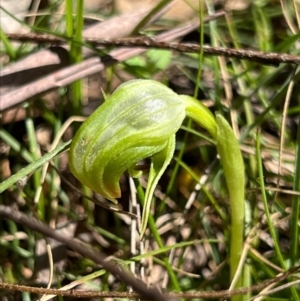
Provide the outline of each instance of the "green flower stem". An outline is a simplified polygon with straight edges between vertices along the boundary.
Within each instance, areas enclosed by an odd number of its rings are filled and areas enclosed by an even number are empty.
[[[243,247],[244,235],[244,216],[245,206],[244,204],[245,186],[244,165],[238,142],[230,126],[227,122],[221,115],[217,114],[216,119],[208,109],[198,101],[191,97],[187,96],[181,96],[186,102],[187,107],[186,108],[187,115],[200,125],[206,129],[217,142],[217,149],[220,156],[223,167],[225,179],[227,184],[230,199],[231,217],[231,232],[230,255],[230,279],[233,280],[238,268],[239,263]],[[242,276],[239,276],[235,286],[236,288],[242,286]],[[241,296],[232,297],[232,300],[241,300]]]
[[[223,166],[224,174],[229,193],[231,213],[231,232],[230,255],[230,278],[233,279],[237,271],[243,247],[244,235],[244,217],[245,207],[244,203],[245,187],[244,165],[238,142],[231,128],[227,122],[219,113],[216,117],[217,127],[217,146],[218,152],[221,158],[221,162]],[[242,287],[242,277],[240,276],[237,281],[235,287]],[[232,297],[232,300],[239,300],[240,296]]]

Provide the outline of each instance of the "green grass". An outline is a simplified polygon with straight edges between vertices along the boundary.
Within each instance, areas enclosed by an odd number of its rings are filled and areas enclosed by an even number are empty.
[[[299,251],[300,129],[299,68],[288,64],[264,65],[249,60],[229,59],[205,55],[153,49],[125,62],[118,62],[100,74],[73,83],[67,87],[59,87],[51,100],[44,95],[25,103],[22,117],[12,118],[0,127],[0,204],[10,206],[55,228],[71,223],[78,229],[70,239],[84,239],[88,248],[94,248],[98,252],[121,259],[121,265],[135,263],[135,275],[167,291],[194,292],[226,290],[231,286],[230,262],[236,251],[231,239],[234,232],[231,215],[234,209],[230,202],[231,197],[225,180],[226,172],[218,157],[215,138],[187,118],[176,135],[176,147],[174,157],[156,188],[147,230],[144,239],[136,243],[137,252],[133,254],[131,239],[137,239],[130,217],[113,212],[96,205],[67,184],[66,180],[88,196],[93,196],[93,192],[76,181],[67,166],[67,150],[79,124],[69,128],[58,146],[50,151],[50,144],[59,135],[65,121],[71,116],[89,114],[94,110],[93,101],[97,101],[97,106],[103,102],[103,91],[108,97],[120,83],[133,78],[158,79],[179,94],[195,95],[206,104],[213,113],[224,117],[231,125],[239,141],[245,166],[245,230],[242,262],[237,286],[250,286],[260,284],[289,269],[300,265]],[[238,49],[250,49],[299,55],[298,34],[289,28],[284,15],[285,11],[298,31],[297,15],[292,1],[287,1],[284,11],[279,2],[267,1],[254,1],[241,10],[233,11],[226,16],[201,25],[195,36],[199,43]],[[35,278],[37,261],[36,244],[42,238],[39,233],[7,219],[0,219],[0,282],[41,287]],[[70,63],[75,64],[84,61],[82,53],[84,43],[82,35],[85,20],[84,1],[69,0],[62,11],[58,0],[42,11],[47,13],[38,17],[34,26],[42,32],[68,37]],[[69,252],[63,257],[64,267],[55,271],[53,288],[67,285],[73,281],[86,283],[82,290],[127,291],[126,285],[110,278],[101,268],[89,259]],[[7,61],[13,64],[27,55],[49,46],[45,44],[36,45],[28,43],[15,44],[1,31],[1,56],[5,58],[1,64],[4,69]],[[300,288],[299,283],[266,296],[264,300],[300,300]],[[176,20],[159,21],[153,26],[142,28],[147,19],[141,21],[134,34],[154,35],[160,30],[176,26]],[[128,211],[132,187],[126,175],[121,178],[122,196],[119,203],[123,210]],[[18,300],[36,300],[36,295],[15,292],[0,289],[0,295]],[[142,206],[147,175],[135,181],[137,202]],[[194,14],[201,19],[217,11],[211,1],[202,1],[203,10]],[[258,295],[262,289],[232,297],[234,301],[246,301]],[[99,19],[110,18],[115,12],[115,7],[108,7],[96,13]],[[276,285],[288,284],[299,279],[299,272],[288,276]],[[52,165],[47,170],[44,184],[42,168],[49,161]],[[9,117],[7,112],[1,112],[3,120]],[[55,17],[63,11],[64,19]],[[40,138],[39,133],[46,137],[46,142]],[[168,1],[161,1],[160,6],[166,5]],[[101,49],[108,54],[111,49]],[[204,300],[208,298],[199,297],[193,299]],[[280,154],[280,142],[284,148]],[[211,300],[221,300],[217,296]],[[106,202],[98,196],[100,202]]]

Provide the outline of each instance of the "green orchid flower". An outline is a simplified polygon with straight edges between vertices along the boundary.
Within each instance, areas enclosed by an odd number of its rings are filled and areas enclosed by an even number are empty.
[[[154,187],[173,156],[175,145],[175,135],[185,117],[185,105],[178,95],[162,84],[151,81],[132,80],[120,86],[82,125],[76,134],[70,148],[69,163],[72,173],[83,183],[106,198],[115,203],[121,195],[119,180],[122,174],[128,169],[133,176],[140,175],[134,168],[139,161],[151,157],[152,163],[150,170],[150,181],[148,197],[152,197]],[[151,177],[155,170],[155,178]]]
[[[238,143],[231,128],[225,119],[220,115],[215,116],[200,102],[192,97],[184,95],[178,95],[161,83],[151,80],[131,80],[119,86],[115,91],[82,125],[76,134],[72,142],[69,155],[69,163],[72,173],[84,184],[111,201],[116,203],[121,194],[119,179],[127,169],[132,176],[139,176],[140,174],[135,168],[136,164],[146,158],[151,158],[151,164],[145,196],[142,222],[141,237],[146,230],[152,197],[157,183],[173,157],[175,146],[175,134],[179,129],[185,117],[190,117],[201,126],[206,129],[216,142],[219,155],[222,163],[230,197],[232,229],[231,242],[231,252],[235,253],[230,257],[231,273],[232,279],[236,271],[243,245],[244,195],[244,166]]]

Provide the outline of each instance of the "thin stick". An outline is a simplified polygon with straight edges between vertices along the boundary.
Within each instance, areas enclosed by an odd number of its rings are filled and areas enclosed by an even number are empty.
[[[123,48],[114,50],[109,53],[108,57],[104,58],[94,57],[88,58],[81,63],[80,63],[63,68],[57,71],[28,83],[16,89],[10,90],[1,95],[0,112],[12,107],[23,102],[28,99],[32,99],[38,95],[53,89],[67,85],[73,82],[101,71],[108,65],[111,65],[129,58],[144,52],[145,48],[135,48],[134,49],[128,48]],[[199,21],[197,20],[176,28],[172,29],[160,34],[156,37],[158,41],[162,41],[169,42],[190,32],[199,27]],[[213,19],[224,15],[224,12],[220,12],[203,20],[207,22]]]
[[[105,256],[91,249],[84,247],[80,243],[75,240],[67,238],[59,234],[45,224],[37,220],[32,217],[28,217],[24,214],[7,206],[0,205],[0,217],[9,219],[21,224],[26,227],[32,230],[42,234],[47,237],[50,237],[64,244],[78,253],[92,260],[96,263],[100,264],[105,269],[111,273],[116,276],[129,285],[137,292],[147,299],[153,300],[164,301],[166,300],[164,296],[155,288],[148,288],[145,283],[122,271],[113,264],[107,261]],[[43,292],[46,294],[50,290]],[[6,288],[10,288],[9,284]],[[54,294],[53,290],[50,294]]]
[[[277,283],[284,280],[289,276],[297,272],[300,268],[300,266],[290,269],[288,272],[282,273],[272,279],[250,287],[246,288],[241,288],[231,291],[226,290],[221,291],[205,292],[207,291],[188,292],[174,293],[164,294],[163,296],[165,301],[169,298],[183,298],[187,299],[200,298],[212,299],[221,298],[227,298],[235,295],[244,294],[251,292],[259,291],[260,292],[266,287],[273,283]],[[65,291],[57,289],[49,289],[26,286],[22,285],[18,285],[6,283],[0,283],[0,288],[15,291],[28,292],[36,294],[49,294],[59,296],[70,296],[80,298],[108,297],[113,298],[140,298],[146,296],[143,294],[123,292],[110,292],[88,291],[81,291],[71,290]],[[298,279],[297,281],[286,284],[271,291],[274,292],[280,290],[278,289],[283,289],[290,285],[294,285],[300,281]],[[162,300],[161,298],[156,300]],[[1,211],[1,206],[0,207],[0,213]],[[268,293],[271,294],[270,290]]]
[[[253,61],[264,64],[271,65],[277,65],[281,63],[300,64],[300,55],[293,55],[270,52],[263,52],[254,50],[238,49],[219,47],[214,47],[207,45],[203,45],[202,49],[205,54],[215,56],[221,56],[230,58],[234,58]],[[202,47],[198,44],[192,43],[173,43],[160,41],[155,38],[143,37],[136,37],[132,38],[106,39],[101,39],[87,38],[83,41],[94,46],[119,47],[137,47],[173,50],[181,52],[186,52],[199,53]],[[39,43],[50,43],[54,45],[58,45],[65,43],[65,39],[46,34],[41,34],[30,33],[26,34],[6,34],[12,40],[23,41],[27,41]]]

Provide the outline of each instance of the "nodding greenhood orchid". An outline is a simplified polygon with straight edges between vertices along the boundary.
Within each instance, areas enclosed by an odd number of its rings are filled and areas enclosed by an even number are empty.
[[[238,143],[227,121],[220,115],[214,116],[201,102],[189,96],[177,94],[161,83],[151,80],[131,80],[119,86],[115,91],[82,125],[75,135],[70,148],[69,163],[72,173],[84,184],[111,201],[116,203],[121,194],[119,180],[123,172],[127,170],[133,176],[139,176],[139,172],[134,168],[139,161],[146,158],[151,158],[151,163],[145,197],[141,235],[143,235],[146,228],[153,194],[158,181],[173,157],[175,146],[175,134],[179,129],[185,117],[188,116],[209,132],[216,142],[218,151],[222,162],[231,202],[232,218],[232,225],[239,224],[234,241],[236,246],[242,244],[243,240],[244,196],[244,171],[243,162]]]
[[[157,171],[166,168],[173,156],[175,141],[175,135],[185,117],[185,105],[179,96],[162,84],[151,81],[132,80],[121,85],[82,125],[74,137],[70,150],[70,168],[74,175],[83,183],[106,198],[116,203],[121,194],[119,180],[123,172],[128,170],[134,173],[134,167],[137,162],[148,157],[152,158],[153,166]]]

